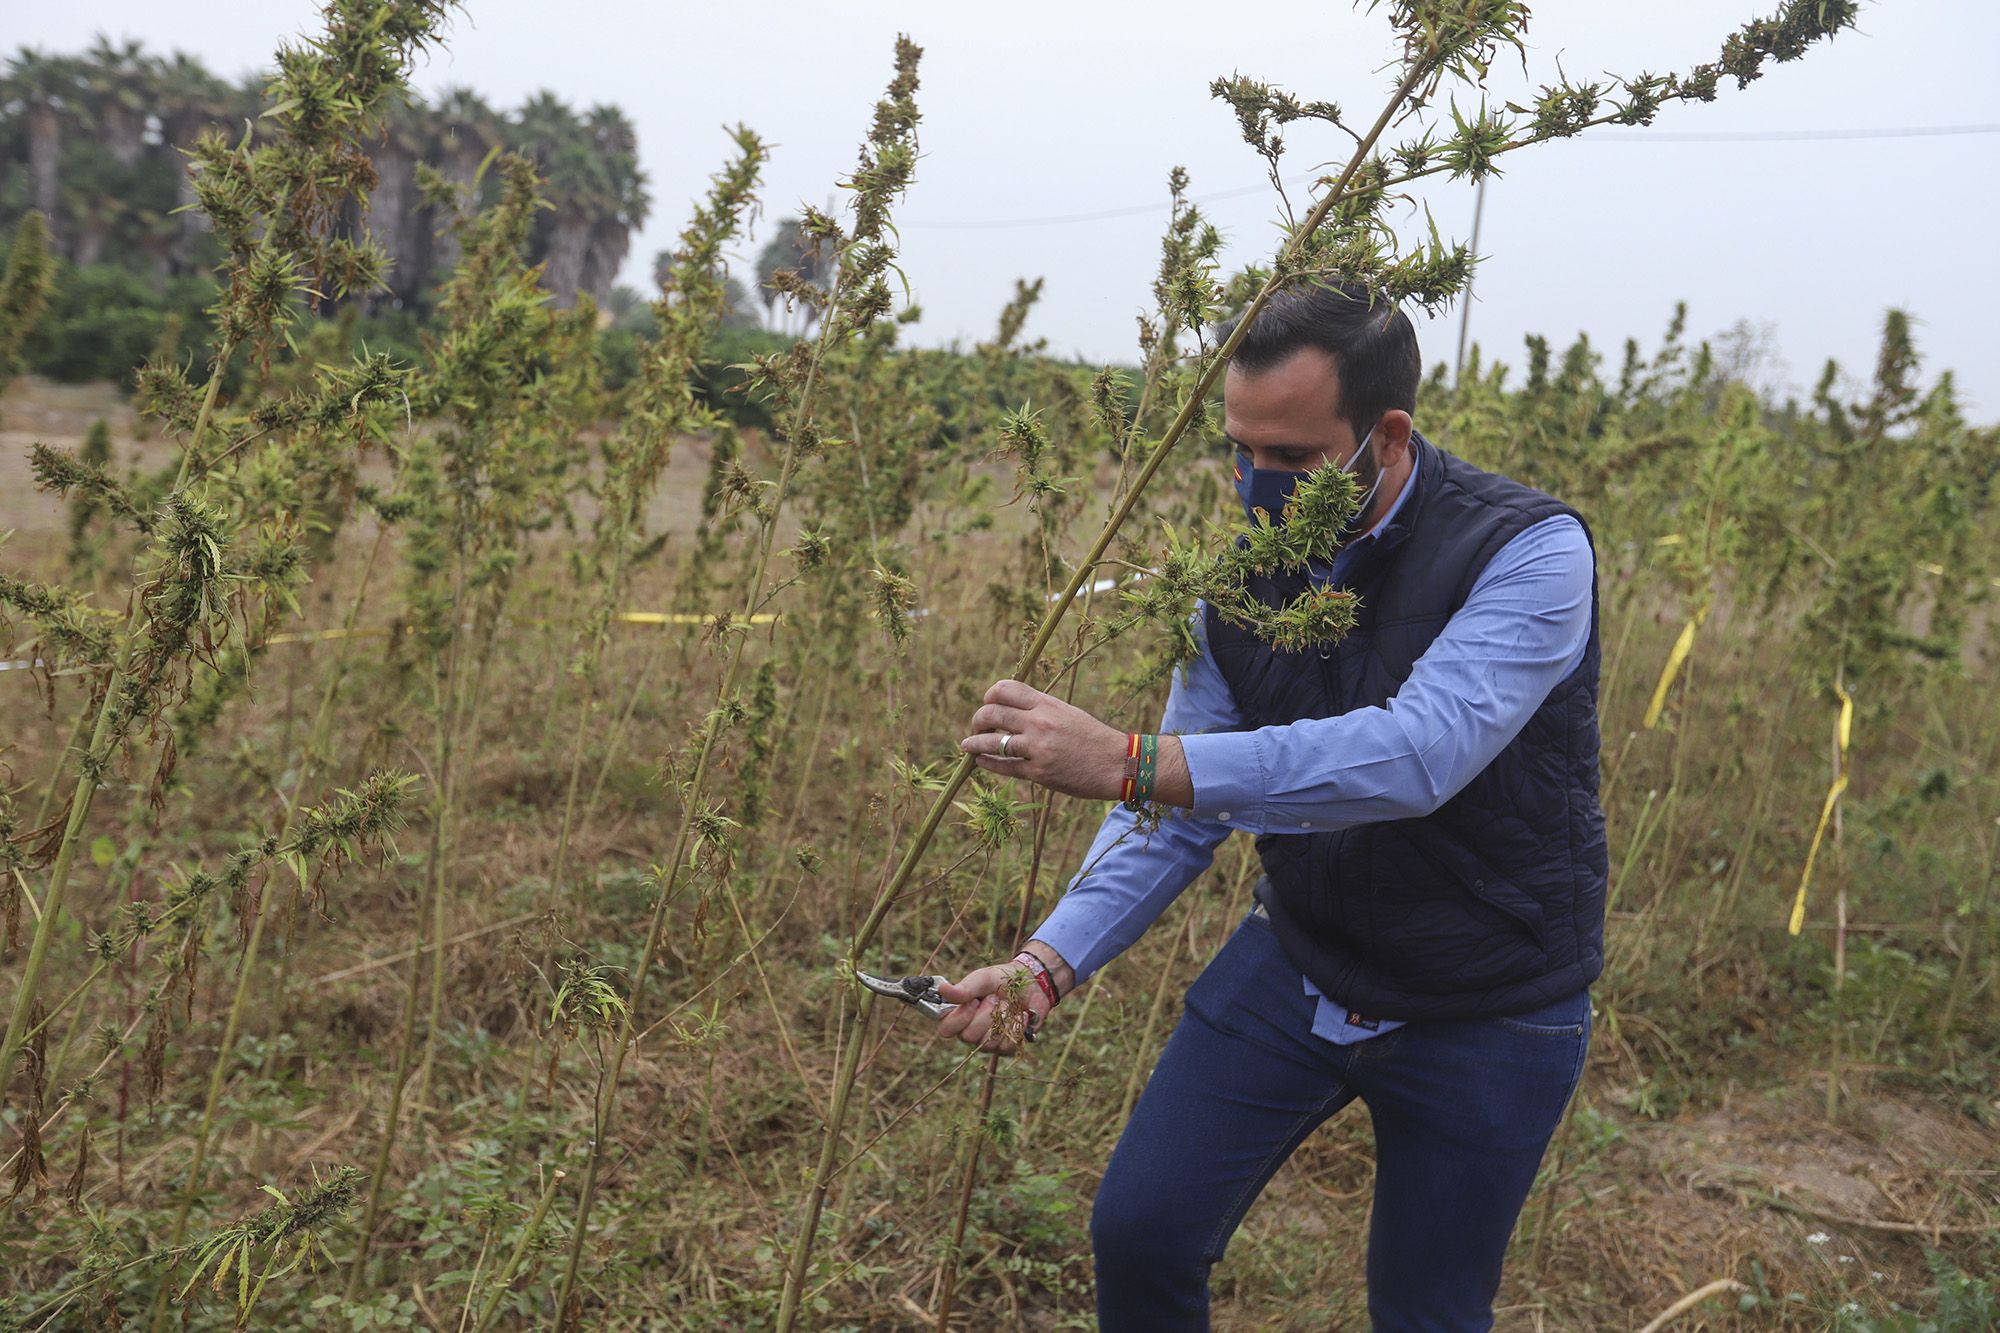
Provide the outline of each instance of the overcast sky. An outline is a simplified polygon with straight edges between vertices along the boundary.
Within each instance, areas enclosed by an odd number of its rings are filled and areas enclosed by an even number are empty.
[[[745,260],[799,199],[824,204],[853,160],[901,30],[925,47],[919,180],[900,209],[905,269],[925,316],[911,335],[924,344],[985,338],[1016,277],[1047,279],[1026,335],[1088,360],[1136,360],[1133,317],[1147,305],[1172,166],[1188,167],[1195,195],[1229,239],[1231,268],[1272,250],[1276,199],[1208,81],[1236,70],[1342,106],[1364,123],[1380,109],[1390,45],[1384,20],[1340,3],[1053,3],[1025,0],[994,6],[896,3],[681,5],[612,0],[471,0],[415,80],[422,91],[467,84],[505,107],[544,87],[577,104],[615,102],[635,120],[655,207],[627,262],[626,280],[644,288],[653,253],[669,245],[728,146],[722,125],[745,121],[775,146],[764,189],[765,216]],[[1626,336],[1653,345],[1678,299],[1690,302],[1690,335],[1710,336],[1744,318],[1770,326],[1782,359],[1778,381],[1808,386],[1829,355],[1865,379],[1885,307],[1913,313],[1927,378],[1952,367],[1976,420],[2000,418],[1994,219],[2000,211],[2000,133],[1807,141],[1668,141],[1674,135],[2000,125],[1991,61],[2000,51],[2000,6],[1989,0],[1887,0],[1864,6],[1860,28],[1712,104],[1667,110],[1654,127],[1522,151],[1489,188],[1472,322],[1473,340],[1518,367],[1524,333],[1543,332],[1559,348],[1586,330],[1614,368]],[[189,52],[230,77],[267,65],[275,40],[315,25],[310,0],[0,0],[0,43],[75,52],[99,32]],[[1724,33],[1777,0],[1535,0],[1528,74],[1538,84],[1560,63],[1573,77],[1681,69],[1714,57]],[[1429,187],[1423,198],[1446,234],[1470,234],[1474,191],[1462,184]],[[1298,132],[1291,143],[1294,180],[1341,151],[1336,134]],[[1422,328],[1427,364],[1452,357],[1457,314]],[[1502,94],[1522,91],[1518,62],[1497,71]]]

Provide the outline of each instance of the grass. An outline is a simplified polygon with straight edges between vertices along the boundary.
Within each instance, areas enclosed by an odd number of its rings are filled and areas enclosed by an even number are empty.
[[[1792,942],[1784,914],[1824,779],[1823,741],[1790,727],[1766,680],[1770,643],[1748,638],[1721,608],[1666,733],[1641,733],[1610,791],[1615,846],[1672,784],[1678,740],[1681,791],[1632,858],[1611,929],[1614,961],[1599,993],[1599,1036],[1559,1176],[1553,1158],[1528,1219],[1548,1216],[1537,1274],[1517,1251],[1502,1326],[1574,1328],[1663,1307],[1721,1275],[1764,1273],[1771,1301],[1710,1326],[1801,1328],[1856,1300],[1886,1321],[1893,1307],[1933,1309],[1926,1246],[1973,1275],[1990,1262],[1992,1239],[1844,1227],[1772,1207],[1841,1195],[1842,1217],[1990,1225],[1991,938],[1982,956],[1960,909],[1983,844],[1991,724],[1982,724],[1977,655],[1964,678],[1937,684],[1917,729],[1866,728],[1847,846],[1825,871],[1850,889],[1849,971],[1836,1004],[1831,978],[1833,922],[1817,915]],[[888,754],[936,751],[914,710],[896,719],[847,690],[829,691],[822,749],[789,835],[732,878],[744,919],[717,903],[672,913],[658,1003],[680,1011],[634,1050],[630,1090],[638,1117],[616,1146],[603,1215],[607,1289],[670,1325],[765,1318],[785,1204],[837,1057],[833,941],[922,793],[884,790],[870,777]],[[553,948],[629,976],[650,898],[658,810],[647,757],[679,745],[687,707],[672,701],[714,689],[697,631],[636,627],[610,644],[610,671],[664,649],[660,698],[634,714],[632,742],[576,852],[594,873],[576,914],[551,937],[535,911],[558,831],[566,729],[524,723],[564,715],[560,634],[523,624],[503,638],[483,729],[468,745],[444,1016],[425,1131],[400,1147],[385,1242],[435,1310],[476,1295],[470,1273],[484,1230],[461,1220],[467,1189],[501,1196],[522,1217],[540,1200],[536,1171],[570,1169],[601,1054],[586,1035],[551,1068],[543,1035],[550,991],[533,966]],[[1215,870],[1129,955],[1059,1013],[1056,1043],[1000,1069],[993,1106],[1024,1127],[1006,1150],[989,1150],[971,1201],[959,1308],[1051,1328],[1088,1314],[1087,1200],[1107,1156],[1132,1073],[1148,1064],[1165,1026],[1148,1022],[1162,976],[1170,1005],[1245,907],[1229,847]],[[289,1008],[253,1008],[219,1109],[215,1165],[199,1218],[254,1203],[255,1182],[365,1156],[367,1127],[394,1071],[384,1055],[420,866],[354,867],[329,903],[333,921],[279,945],[295,982]],[[827,1250],[809,1282],[832,1321],[916,1325],[979,1090],[909,1015],[880,1014],[862,1049],[853,1146],[874,1141],[830,1196]],[[1370,1156],[1365,1122],[1340,1118],[1307,1146],[1253,1211],[1218,1280],[1221,1327],[1312,1327],[1353,1307]],[[121,1141],[100,1130],[86,1187],[88,1205],[141,1227],[184,1175],[210,1050],[228,1015],[228,965],[198,973],[195,1017],[152,1113],[134,1095]],[[259,800],[230,757],[269,745],[283,721],[260,710],[240,713],[186,772],[177,835],[190,848],[228,845],[225,812]],[[962,875],[929,890],[879,959],[886,970],[930,967],[939,929],[960,910],[960,932],[937,963],[945,971],[1007,948],[980,904],[1015,885]],[[338,753],[393,748],[368,702],[417,685],[385,656],[355,663]],[[980,569],[1004,560],[1013,534],[975,539],[988,561],[940,562],[929,598],[977,620]],[[85,1220],[51,1215],[8,1243],[52,1281],[80,1248]],[[1607,632],[1635,662],[1660,663],[1680,627],[1638,596]],[[952,622],[921,623],[945,676],[991,672],[989,640]],[[1607,748],[1635,726],[1652,692],[1651,669],[1622,671],[1605,699]],[[559,1229],[524,1253],[504,1305],[525,1315],[546,1298]],[[1822,1117],[1825,1042],[1836,1027],[1854,1034],[1837,1123]],[[1837,1178],[1788,1178],[1792,1164],[1860,1144]],[[678,577],[670,566],[646,571],[634,604],[667,607]],[[1074,849],[1091,825],[1090,811],[1054,810],[1050,841]],[[25,724],[22,771],[49,754],[60,735]],[[1855,1264],[1834,1264],[1805,1239],[1821,1229],[1844,1237]],[[131,1053],[107,1066],[96,1123],[112,1125],[113,1095]],[[1967,975],[1948,1042],[1934,1040],[1953,976]],[[332,567],[357,572],[371,533],[352,531]],[[502,1144],[503,1165],[468,1177],[465,1152]],[[772,790],[794,797],[802,758],[780,758]],[[332,645],[294,645],[310,673],[332,669]],[[6,516],[31,543],[59,514]],[[73,1139],[54,1139],[53,1174],[72,1169]],[[816,876],[788,859],[804,845],[820,850]],[[1848,1195],[1846,1182],[1892,1182],[1885,1193]],[[1079,702],[1102,703],[1102,681],[1084,678]],[[680,458],[674,476],[698,477],[702,459]],[[1068,874],[1075,855],[1050,857],[1050,877]],[[32,701],[12,696],[10,716],[35,717]]]

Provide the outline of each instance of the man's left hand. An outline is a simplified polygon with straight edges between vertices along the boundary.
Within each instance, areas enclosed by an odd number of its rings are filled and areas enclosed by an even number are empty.
[[[971,721],[975,734],[961,740],[961,750],[975,756],[979,766],[991,772],[1023,778],[1055,791],[1087,799],[1116,800],[1122,792],[1127,736],[1073,705],[1017,681],[1004,679],[991,686]]]

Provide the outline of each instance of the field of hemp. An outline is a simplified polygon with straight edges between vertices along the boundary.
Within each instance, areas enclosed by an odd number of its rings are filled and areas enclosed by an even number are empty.
[[[740,367],[728,400],[703,373],[736,255],[757,219],[767,144],[739,126],[668,261],[634,371],[612,388],[591,300],[555,310],[526,254],[546,186],[529,159],[495,150],[468,190],[432,173],[458,255],[414,359],[369,350],[342,311],[385,280],[384,255],[350,222],[376,182],[369,145],[448,15],[436,0],[330,0],[319,37],[281,50],[254,130],[191,142],[195,201],[225,253],[201,358],[164,349],[123,394],[15,378],[0,401],[0,1071],[0,1329],[1090,1328],[1089,1205],[1097,1177],[1192,980],[1246,908],[1256,858],[1239,838],[1143,941],[1065,1005],[1027,1058],[971,1055],[862,993],[852,973],[958,972],[1011,952],[1076,870],[1103,809],[982,778],[954,745],[986,685],[1011,675],[1138,728],[1153,725],[1197,599],[1230,600],[1247,564],[1301,563],[1355,501],[1329,469],[1304,520],[1238,547],[1217,396],[1231,350],[1212,329],[1301,277],[1337,274],[1434,313],[1463,292],[1473,256],[1434,231],[1408,244],[1427,184],[1497,173],[1514,151],[1735,92],[1853,25],[1851,2],[1792,0],[1724,38],[1716,61],[1677,73],[1551,81],[1525,106],[1480,96],[1491,63],[1525,58],[1526,8],[1512,0],[1390,0],[1384,91],[1361,115],[1235,76],[1213,86],[1276,181],[1286,137],[1323,139],[1334,159],[1266,261],[1232,272],[1180,169],[1166,179],[1159,270],[1128,366],[1067,365],[1022,342],[1041,284],[1022,282],[990,341],[965,354],[908,349],[895,213],[920,164],[921,48],[898,38],[836,213],[803,212],[812,268],[773,279],[805,335]],[[1906,312],[1885,313],[1878,362],[1852,378],[1830,362],[1807,402],[1759,395],[1737,349],[1687,340],[1682,309],[1657,342],[1482,355],[1427,377],[1416,419],[1433,441],[1569,499],[1591,520],[1603,610],[1604,799],[1612,834],[1611,924],[1589,1069],[1524,1214],[1502,1292],[1502,1329],[1957,1329],[2000,1328],[2000,707],[2000,430],[1964,419],[1949,374],[1924,369]],[[1264,1194],[1215,1276],[1220,1328],[1360,1328],[1358,1269],[1373,1156],[1365,1117],[1346,1117],[1311,1139]],[[0,377],[46,303],[42,222],[29,213],[0,271]],[[1337,637],[1349,608],[1339,597],[1244,613],[1280,643]]]

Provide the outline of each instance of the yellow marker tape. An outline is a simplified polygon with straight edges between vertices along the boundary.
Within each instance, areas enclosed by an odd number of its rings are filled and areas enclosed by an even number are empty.
[[[662,625],[696,625],[709,623],[717,616],[687,613],[625,612],[614,616],[615,620],[626,623]],[[755,625],[774,623],[779,619],[778,613],[758,613],[748,617],[746,622]],[[733,622],[738,622],[742,619],[731,614],[728,618]]]
[[[1848,782],[1847,774],[1842,773],[1828,791],[1814,836],[1811,842],[1788,925],[1788,932],[1795,937],[1801,932],[1804,920],[1807,893],[1818,852],[1834,809]]]
[[[1794,936],[1800,935],[1803,926],[1807,894],[1817,856],[1833,813],[1848,784],[1848,756],[1851,740],[1854,705],[1852,695],[1837,683],[1835,687],[1841,701],[1836,727],[1838,774],[1827,792],[1813,838],[1810,844],[1788,924],[1788,932]]]
[[[265,644],[298,643],[366,637],[382,637],[391,634],[391,628],[378,626],[341,629],[310,630],[275,634],[264,639]],[[625,623],[649,625],[699,625],[709,623],[716,616],[691,613],[632,612],[617,613],[612,619]],[[779,619],[778,613],[763,613],[749,616],[748,623],[758,625],[773,623]],[[531,622],[537,626],[546,627],[547,622]],[[741,619],[731,615],[732,621]]]
[[[393,632],[389,626],[373,626],[350,629],[340,628],[277,633],[262,639],[262,645],[316,642],[350,638],[387,637]],[[702,625],[716,619],[714,614],[644,612],[634,611],[615,614],[614,620],[625,623],[649,625]],[[41,666],[40,659],[17,661],[0,660],[0,672],[29,670]],[[778,622],[782,613],[757,613],[746,618],[750,625],[764,625]],[[87,674],[97,668],[74,667],[46,673],[51,677]],[[729,618],[733,623],[743,623],[742,618],[730,613]],[[550,622],[528,622],[546,629]]]
[[[1705,606],[1687,622],[1669,655],[1643,719],[1643,728],[1649,730],[1657,728],[1670,688],[1691,652],[1697,632],[1708,612]]]
[[[272,644],[315,641],[348,638],[387,636],[391,631],[386,627],[363,627],[354,629],[336,629],[280,633],[269,636],[262,641],[266,644]]]
[[[1944,577],[1948,572],[1945,566],[1940,563],[1928,561],[1915,561],[1913,566],[1921,571],[1935,577]],[[1989,585],[2000,589],[2000,578],[1988,578]]]

